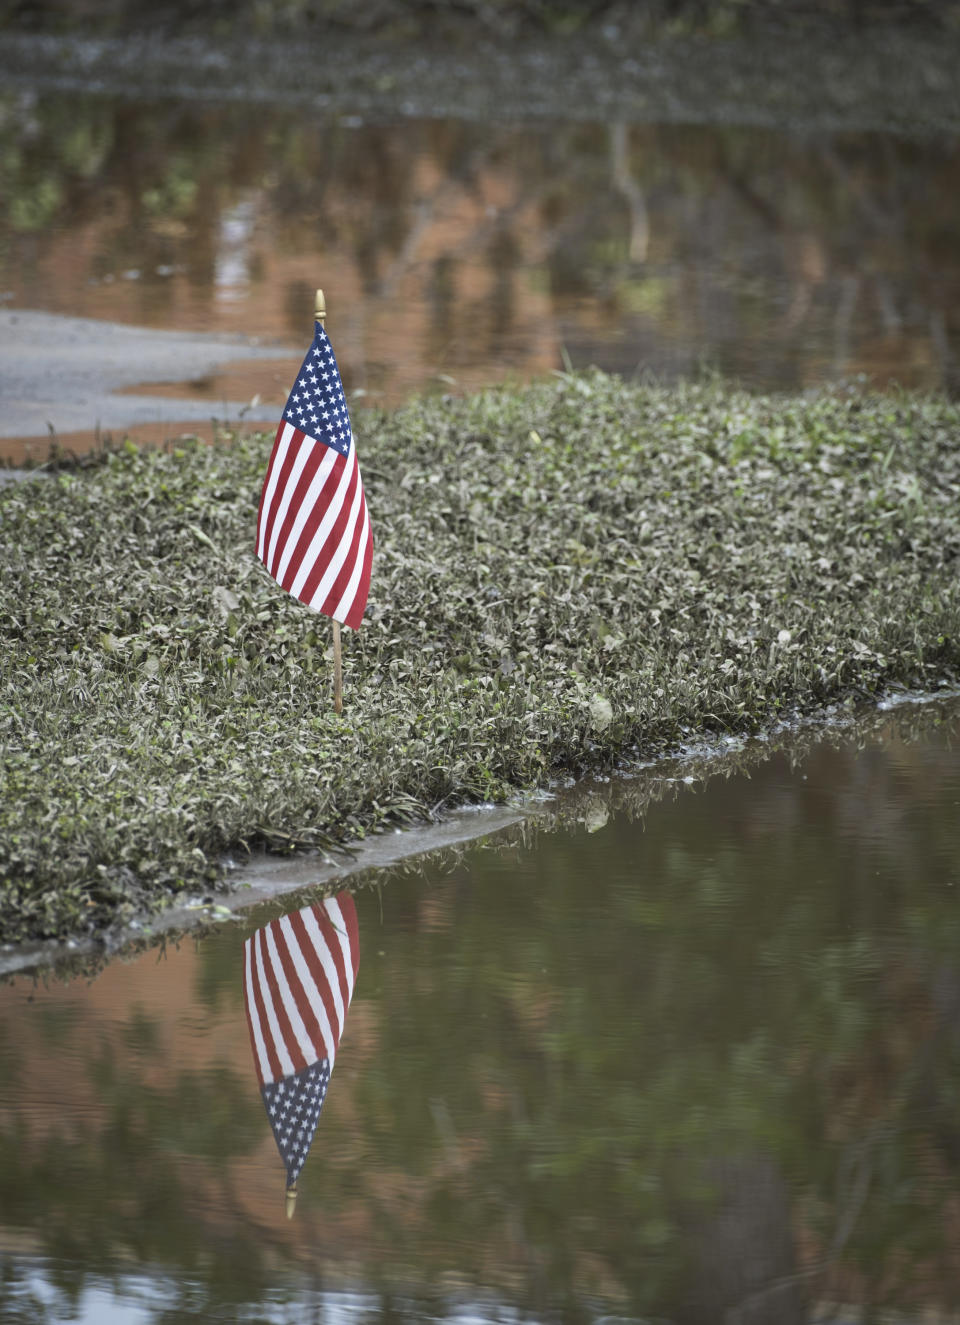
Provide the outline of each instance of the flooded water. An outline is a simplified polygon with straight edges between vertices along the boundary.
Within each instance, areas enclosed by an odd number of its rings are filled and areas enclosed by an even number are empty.
[[[463,854],[358,893],[334,901],[272,905],[208,938],[114,962],[93,979],[21,978],[0,988],[0,1319],[120,1325],[181,1321],[338,1322],[821,1322],[954,1320],[960,1307],[960,715],[956,703],[897,712],[867,736],[810,743],[800,759],[780,753],[746,773],[686,785],[681,769],[650,803],[650,775],[578,790],[564,827]],[[307,1134],[317,1118],[303,1082],[330,1081],[290,1221],[284,1213],[291,1142],[267,1109],[292,1096]]]
[[[847,378],[956,390],[960,377],[960,262],[955,203],[960,185],[960,139],[913,141],[879,133],[803,133],[738,127],[569,123],[512,125],[412,119],[383,123],[283,106],[154,101],[75,93],[0,94],[0,295],[6,306],[184,332],[237,333],[296,348],[290,360],[228,363],[157,387],[150,393],[208,401],[213,414],[224,400],[281,406],[311,327],[313,287],[324,285],[344,381],[356,400],[394,404],[416,390],[460,390],[539,375],[570,364],[671,377],[708,367],[757,388],[791,390]],[[7,399],[30,397],[30,386],[14,382],[5,387]],[[8,428],[3,455],[22,454]],[[47,436],[42,410],[34,432]],[[145,360],[143,383],[156,382]]]

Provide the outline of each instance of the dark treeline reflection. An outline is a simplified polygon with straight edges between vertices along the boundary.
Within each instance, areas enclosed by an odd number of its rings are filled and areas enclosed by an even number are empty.
[[[960,1304],[960,926],[957,887],[960,718],[920,717],[920,740],[817,746],[794,769],[783,755],[743,776],[653,804],[640,781],[581,795],[572,812],[596,831],[561,830],[513,852],[471,851],[461,864],[356,896],[366,955],[293,1223],[283,1221],[276,1150],[260,1184],[253,1159],[273,1146],[256,1092],[240,990],[243,935],[232,930],[204,941],[191,965],[189,1054],[202,1023],[235,1065],[203,1068],[163,1057],[164,1030],[133,997],[97,1056],[79,1061],[85,990],[70,1005],[4,1004],[0,1185],[7,1303],[23,1302],[30,1286],[12,1247],[52,1258],[60,1291],[77,1299],[99,1276],[119,1292],[131,1269],[169,1281],[156,1321],[218,1318],[233,1304],[316,1300],[349,1286],[360,1291],[366,1320],[444,1319],[467,1302],[541,1321],[587,1321],[599,1315],[697,1325],[720,1320],[802,1322],[847,1317],[854,1307],[955,1312]],[[37,1062],[58,1054],[58,1124],[51,1127]],[[77,1100],[87,1092],[99,1103],[85,1114]]]
[[[181,328],[234,329],[286,339],[303,335],[304,309],[321,274],[337,314],[338,345],[348,385],[396,399],[443,376],[465,387],[561,367],[564,358],[626,372],[688,373],[706,365],[760,387],[794,388],[863,372],[874,381],[957,388],[960,339],[960,248],[956,243],[955,199],[960,191],[960,147],[955,139],[917,142],[877,134],[805,135],[745,128],[552,124],[508,127],[446,121],[367,125],[344,118],[332,122],[280,107],[200,106],[171,101],[138,104],[102,97],[7,95],[0,102],[0,281],[15,305]]]

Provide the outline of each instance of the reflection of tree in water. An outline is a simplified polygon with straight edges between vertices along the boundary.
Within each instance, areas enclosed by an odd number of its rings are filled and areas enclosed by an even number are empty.
[[[307,266],[334,270],[357,322],[349,354],[389,375],[404,355],[411,365],[399,379],[422,382],[437,365],[496,373],[498,364],[536,372],[557,363],[562,342],[575,358],[629,371],[644,365],[669,373],[688,371],[704,360],[748,381],[791,386],[858,371],[923,383],[956,382],[958,266],[953,213],[960,163],[957,144],[904,142],[880,135],[797,136],[747,129],[557,125],[516,129],[443,121],[374,126],[305,121],[302,112],[50,97],[7,101],[2,128],[4,217],[0,230],[8,283],[28,294],[67,279],[79,287],[137,271],[136,316],[155,320],[179,306],[173,294],[180,282],[209,305],[237,206],[250,212],[242,274],[246,298],[263,300],[279,284],[288,308],[277,328],[303,327],[299,283]],[[67,226],[76,238],[69,257],[56,264],[57,232]],[[396,337],[398,308],[407,334]]]
[[[43,1126],[0,1127],[3,1225],[16,1228],[55,1262],[54,1282],[62,1299],[76,1306],[85,1290],[101,1279],[118,1281],[124,1274],[178,1271],[183,1284],[169,1283],[169,1299],[179,1290],[196,1306],[206,1297],[220,1305],[261,1299],[271,1281],[263,1230],[244,1226],[241,1203],[234,1198],[232,1161],[249,1154],[259,1144],[262,1122],[244,1083],[228,1068],[172,1070],[164,1084],[151,1084],[165,1067],[143,1051],[120,1059],[108,1045],[89,1067],[90,1083],[108,1109],[95,1128],[70,1113],[43,1133]],[[24,1302],[15,1262],[0,1255],[0,1312],[4,1319],[45,1320],[45,1313],[29,1314],[36,1303]],[[237,1209],[228,1239],[209,1218],[212,1192]]]
[[[264,1119],[254,1091],[231,1070],[168,1069],[155,1055],[166,1029],[130,1006],[117,1041],[92,1058],[89,1082],[107,1106],[99,1127],[44,1128],[28,1115],[0,1126],[0,1196],[5,1226],[27,1230],[47,1253],[63,1258],[69,1292],[131,1260],[175,1275],[185,1318],[256,1300],[310,1258],[320,1287],[344,1257],[390,1320],[444,1319],[459,1291],[468,1302],[485,1293],[538,1319],[586,1320],[598,1311],[699,1325],[719,1319],[803,1321],[821,1301],[952,1309],[960,1296],[956,1194],[960,1173],[960,923],[946,862],[956,861],[956,756],[923,713],[914,720],[926,743],[815,750],[795,772],[782,756],[746,781],[714,779],[701,795],[653,804],[658,788],[640,780],[599,787],[561,812],[603,828],[595,834],[545,833],[529,855],[471,852],[469,867],[359,895],[360,920],[376,953],[359,984],[337,1070],[338,1104],[315,1177],[301,1192],[300,1243],[286,1242],[254,1220],[243,1199],[244,1161],[263,1139]],[[242,935],[230,930],[202,945],[190,1004],[216,1010],[220,1039],[242,1015],[237,975]],[[67,1005],[37,1021],[48,1055],[80,1030]]]
[[[470,1281],[522,1284],[522,1304],[535,1313],[596,1296],[672,1320],[707,1321],[740,1303],[743,1320],[804,1319],[803,1301],[825,1297],[906,1305],[921,1299],[951,1304],[960,1290],[953,1261],[960,1053],[956,1031],[956,912],[939,863],[949,821],[934,807],[938,760],[907,781],[891,766],[876,767],[858,792],[877,815],[910,806],[894,857],[883,840],[852,850],[848,806],[833,807],[833,791],[848,788],[852,759],[837,757],[813,764],[823,792],[808,795],[798,776],[788,797],[795,814],[758,848],[753,826],[766,815],[741,786],[717,789],[693,823],[688,802],[650,817],[639,862],[636,834],[621,818],[610,823],[602,856],[593,839],[545,839],[520,880],[507,862],[476,860],[470,874],[421,900],[384,893],[391,932],[405,938],[386,966],[378,1020],[383,1051],[365,1067],[359,1089],[371,1130],[359,1163],[344,1174],[343,1191],[355,1184],[400,1263],[427,1263],[436,1274],[454,1245]],[[597,899],[588,885],[601,868],[608,881]],[[376,1155],[395,1181],[363,1168]],[[449,1052],[456,1036],[468,1041],[467,1051]]]
[[[957,382],[956,261],[946,252],[953,227],[950,198],[960,163],[956,147],[926,146],[866,134],[809,139],[759,131],[614,127],[610,131],[610,181],[598,169],[591,184],[594,208],[606,221],[594,224],[583,212],[569,211],[549,257],[554,290],[597,296],[596,325],[569,333],[579,340],[577,359],[600,359],[603,333],[622,328],[614,365],[627,372],[645,363],[668,373],[693,369],[700,357],[743,380],[795,385],[862,370],[881,378]]]

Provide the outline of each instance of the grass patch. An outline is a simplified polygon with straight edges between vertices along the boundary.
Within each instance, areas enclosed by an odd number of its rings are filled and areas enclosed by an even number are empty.
[[[463,399],[418,402],[392,415],[360,414],[357,439],[377,546],[367,622],[345,638],[346,713],[338,720],[330,704],[329,622],[298,605],[271,582],[252,554],[256,506],[271,438],[108,455],[101,469],[17,485],[0,494],[3,796],[0,812],[0,934],[5,941],[96,931],[221,878],[220,853],[259,842],[281,849],[326,845],[459,801],[498,799],[560,771],[607,768],[627,755],[664,752],[691,732],[753,732],[785,711],[865,698],[892,684],[926,687],[960,667],[960,414],[944,399],[836,394],[799,399],[761,399],[714,385],[651,389],[597,373]]]

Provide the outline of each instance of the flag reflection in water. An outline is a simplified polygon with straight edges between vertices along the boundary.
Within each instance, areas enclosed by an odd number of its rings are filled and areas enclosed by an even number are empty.
[[[287,1214],[292,1215],[298,1178],[314,1136],[352,994],[359,963],[358,925],[355,904],[346,892],[274,920],[253,933],[244,944],[244,999],[254,1059],[265,1107],[287,1174]]]

